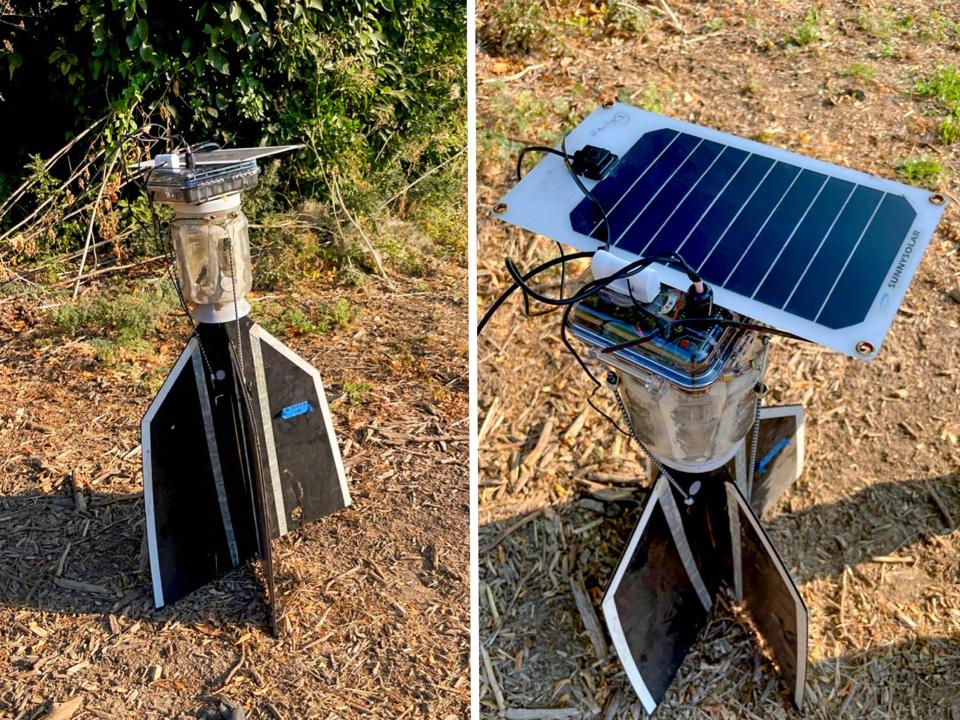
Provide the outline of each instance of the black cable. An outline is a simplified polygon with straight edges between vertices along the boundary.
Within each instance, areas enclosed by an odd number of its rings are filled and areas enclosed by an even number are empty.
[[[599,210],[604,223],[605,237],[603,241],[605,249],[609,250],[612,235],[609,217],[605,209],[593,194],[585,185],[574,170],[570,162],[571,158],[566,149],[566,135],[562,138],[560,151],[552,147],[541,145],[528,145],[521,149],[517,159],[516,172],[517,181],[522,180],[522,168],[523,160],[526,154],[533,151],[551,154],[561,157],[570,175],[584,196]]]
[[[137,184],[147,201],[154,233],[159,247],[167,259],[167,269],[177,294],[180,306],[188,320],[194,335],[196,334],[196,326],[190,313],[178,278],[175,272],[173,247],[169,237],[164,232],[152,197],[148,189],[149,180],[156,167],[149,168],[146,173],[140,173],[140,177],[130,176],[125,162],[120,164],[121,168],[121,173],[131,181],[140,180]],[[136,131],[125,135],[121,139],[121,147],[139,136],[145,136],[155,144],[167,138],[162,137],[156,138],[148,132],[143,131],[143,127],[163,127],[153,123],[148,123]],[[142,229],[143,224],[134,212],[134,219]],[[185,139],[178,135],[182,141],[186,143]]]
[[[561,264],[560,294],[560,298],[563,299],[565,290],[566,270],[565,254],[562,246],[559,241],[555,241],[558,251]]]
[[[526,276],[522,276],[516,266],[510,258],[505,259],[505,265],[515,284],[531,297],[540,302],[549,305],[570,305],[580,301],[598,292],[614,281],[624,279],[640,271],[655,262],[667,265],[680,265],[685,271],[692,282],[703,282],[700,278],[685,261],[678,261],[674,253],[661,253],[632,261],[611,275],[600,279],[595,279],[585,285],[575,294],[566,298],[553,298],[540,293],[529,286]],[[538,270],[542,271],[545,267],[539,266]]]
[[[560,289],[559,293],[561,300],[565,295],[566,269],[565,254],[562,246],[558,241],[554,241],[557,247],[559,256],[557,259],[560,264]],[[528,318],[534,318],[549,314],[555,311],[557,307],[552,307],[539,312],[535,312],[531,310],[530,300],[528,294],[523,294],[524,310],[524,316]]]
[[[523,160],[526,154],[533,151],[546,153],[564,157],[564,152],[560,151],[555,148],[542,145],[528,145],[521,149],[517,159],[516,170],[516,175],[518,183],[522,178],[522,168]]]
[[[614,418],[599,407],[594,401],[594,397],[600,388],[598,384],[593,390],[588,397],[587,400],[588,405],[598,413],[602,417],[608,421],[616,430],[629,438],[632,438],[632,434],[619,425],[619,424]]]
[[[661,262],[665,264],[678,264],[685,270],[693,283],[701,280],[686,262],[675,253],[666,253],[639,259],[625,266],[611,276],[588,283],[575,294],[565,298],[562,293],[559,299],[549,297],[541,294],[529,287],[528,281],[555,265],[594,256],[594,251],[584,251],[567,255],[563,255],[561,250],[561,256],[542,263],[521,276],[511,258],[506,259],[505,263],[514,283],[501,293],[484,314],[477,326],[477,335],[481,334],[493,315],[518,288],[523,290],[525,297],[525,307],[528,307],[529,296],[545,304],[562,306],[571,305],[597,292],[616,280],[625,278],[655,262]]]
[[[561,262],[568,262],[593,256],[594,251],[585,251],[567,255],[559,258],[554,258],[535,267],[522,277],[525,281],[534,277],[538,274]],[[518,289],[519,285],[514,281],[508,288],[501,293],[490,307],[484,314],[477,326],[477,335],[481,334],[486,325],[495,313],[512,294]]]
[[[574,170],[570,162],[570,156],[567,152],[566,147],[566,135],[564,135],[561,141],[561,147],[563,160],[564,164],[574,181],[585,197],[589,199],[600,212],[603,218],[605,235],[603,241],[604,249],[609,250],[612,236],[612,228],[609,217],[604,207],[584,184]]]

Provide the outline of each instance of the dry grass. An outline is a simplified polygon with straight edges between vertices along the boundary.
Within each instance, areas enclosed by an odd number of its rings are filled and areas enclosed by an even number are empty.
[[[37,304],[22,300],[0,304],[0,658],[0,716],[22,720],[41,717],[51,702],[80,697],[76,718],[220,718],[218,706],[242,708],[248,718],[463,718],[468,706],[468,585],[466,295],[464,263],[429,257],[430,279],[416,280],[394,275],[394,293],[373,282],[358,288],[338,288],[332,274],[297,286],[297,302],[309,316],[345,297],[354,313],[347,327],[282,338],[323,372],[355,505],[274,544],[287,633],[278,641],[265,632],[265,615],[257,580],[249,568],[241,569],[161,611],[154,610],[140,547],[143,521],[138,421],[152,396],[153,376],[164,376],[186,339],[183,321],[170,317],[151,350],[104,367],[82,338],[37,344],[46,331]],[[346,391],[363,383],[371,388],[355,403]],[[279,298],[259,296],[260,309]]]

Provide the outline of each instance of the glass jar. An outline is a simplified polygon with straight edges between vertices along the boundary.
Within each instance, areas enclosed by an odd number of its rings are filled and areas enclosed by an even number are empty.
[[[243,298],[252,288],[252,276],[247,219],[239,207],[239,194],[234,204],[231,200],[225,209],[223,203],[216,201],[195,206],[176,206],[176,215],[171,224],[171,237],[184,296],[189,302],[199,305],[216,305],[230,303]]]

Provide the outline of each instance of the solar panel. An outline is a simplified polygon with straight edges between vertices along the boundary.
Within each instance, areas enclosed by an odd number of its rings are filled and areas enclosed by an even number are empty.
[[[598,182],[584,181],[607,214],[609,229],[598,207],[579,191],[560,158],[547,155],[498,205],[504,220],[583,250],[595,249],[609,236],[613,252],[627,260],[675,250],[713,286],[717,303],[743,315],[857,357],[873,357],[879,348],[943,210],[943,196],[616,103],[593,113],[566,138],[569,153],[587,144],[604,147],[621,157],[610,173]],[[667,284],[685,290],[689,282],[682,273],[660,266],[661,276]]]
[[[237,148],[219,149],[211,151],[194,153],[194,161],[196,165],[219,165],[240,163],[252,160],[256,160],[299,149],[305,146],[301,145],[268,146],[251,148]]]

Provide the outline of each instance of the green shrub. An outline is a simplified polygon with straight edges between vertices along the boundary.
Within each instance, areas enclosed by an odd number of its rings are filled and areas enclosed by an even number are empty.
[[[370,384],[360,381],[346,380],[343,382],[342,389],[344,394],[351,405],[358,405],[364,402],[368,396],[372,388]]]
[[[934,158],[927,156],[922,156],[903,159],[897,164],[896,168],[900,174],[908,183],[933,189],[939,185],[943,178],[944,168],[941,162]]]
[[[281,306],[274,305],[265,307],[257,306],[256,311],[262,325],[273,335],[305,335],[330,332],[335,329],[343,329],[349,326],[355,314],[355,310],[344,297],[335,303],[319,305],[315,311],[309,311],[295,305]]]
[[[45,321],[46,329],[50,334],[63,337],[87,336],[91,344],[103,355],[112,347],[135,348],[142,344],[156,328],[163,316],[178,307],[179,302],[172,284],[168,279],[159,282],[135,284],[131,289],[118,283],[104,292],[65,302],[49,311]]]
[[[938,133],[941,140],[944,144],[951,144],[960,140],[960,117],[956,116],[950,116],[941,121]]]
[[[98,185],[104,162],[127,134],[143,126],[156,134],[168,127],[194,143],[207,139],[236,146],[302,142],[308,147],[283,159],[262,193],[265,212],[278,195],[289,208],[303,198],[324,198],[331,173],[339,175],[343,187],[367,184],[367,192],[387,197],[464,146],[466,139],[466,10],[462,3],[439,0],[368,0],[352,4],[323,0],[286,0],[279,2],[197,0],[187,5],[156,0],[78,0],[73,3],[20,0],[16,5],[22,28],[8,23],[0,31],[0,111],[5,117],[7,147],[0,161],[0,188],[13,188],[29,174],[46,172],[36,156],[47,158],[71,137],[103,116],[109,117],[99,128],[102,155],[86,182]],[[67,171],[58,167],[21,203],[32,210],[45,194],[56,193]],[[76,248],[85,230],[85,222],[67,232],[58,225],[56,250]],[[139,211],[133,197],[117,207],[126,220]],[[8,227],[19,218],[8,213],[0,227]],[[42,87],[42,103],[35,94]]]
[[[636,4],[619,0],[608,0],[605,9],[605,21],[608,26],[622,32],[637,33],[644,34],[649,24],[649,16]]]
[[[795,28],[792,34],[786,38],[786,43],[801,47],[822,39],[823,33],[821,26],[822,19],[821,12],[815,7],[811,7],[808,11],[802,23]]]
[[[946,112],[953,114],[960,114],[960,71],[956,65],[949,65],[937,69],[933,74],[915,84],[914,89],[919,95],[936,99]]]
[[[528,52],[548,37],[547,17],[539,0],[504,0],[494,5],[480,27],[481,40],[492,50],[504,53]]]
[[[875,69],[866,63],[859,62],[853,64],[847,68],[840,71],[840,75],[846,77],[855,77],[865,81],[872,81],[876,75]]]
[[[960,140],[960,71],[956,65],[949,65],[940,68],[929,76],[915,83],[914,90],[919,96],[930,98],[936,102],[935,112],[942,117],[937,131],[941,141],[946,144],[950,144]]]

